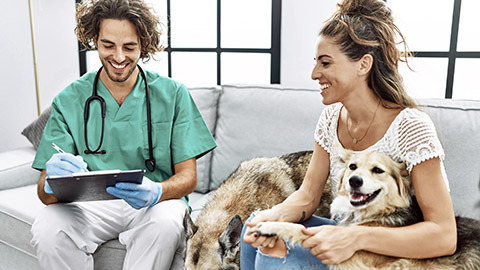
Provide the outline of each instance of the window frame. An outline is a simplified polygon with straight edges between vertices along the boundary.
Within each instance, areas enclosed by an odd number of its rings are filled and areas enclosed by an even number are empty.
[[[217,39],[215,48],[202,48],[188,47],[176,48],[171,46],[171,34],[172,36],[170,21],[167,24],[168,33],[167,42],[167,46],[164,51],[168,54],[167,58],[168,64],[168,77],[172,77],[172,52],[212,52],[216,53],[217,75],[216,81],[218,86],[222,84],[222,76],[221,71],[222,67],[221,58],[221,53],[225,52],[232,53],[266,53],[271,55],[270,59],[270,84],[280,84],[281,52],[281,24],[282,4],[282,0],[272,0],[271,35],[271,48],[221,48],[221,0],[217,0],[217,30]],[[86,51],[83,45],[78,41],[79,51],[79,55],[80,77],[87,72],[87,60]],[[167,18],[170,18],[171,12],[171,0],[167,0]],[[82,0],[76,0],[77,4]]]
[[[462,0],[454,0],[453,16],[452,21],[450,42],[449,51],[412,51],[413,57],[424,58],[448,58],[448,66],[446,82],[445,97],[447,99],[452,99],[453,93],[455,70],[456,63],[456,59],[461,58],[467,58],[471,59],[480,58],[480,51],[457,51],[458,36],[459,32],[459,27],[461,11],[461,4]]]

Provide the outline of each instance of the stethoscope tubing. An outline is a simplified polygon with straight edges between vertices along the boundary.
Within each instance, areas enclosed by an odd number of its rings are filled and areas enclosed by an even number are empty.
[[[86,154],[106,154],[106,150],[100,150],[103,143],[105,122],[106,110],[106,102],[102,97],[98,95],[97,91],[97,87],[100,73],[103,67],[102,65],[98,70],[94,80],[93,85],[92,95],[86,100],[84,112],[84,130],[85,144],[87,149],[83,152]],[[87,129],[87,125],[89,117],[89,111],[90,105],[92,101],[96,101],[100,102],[101,106],[102,128],[100,140],[98,147],[92,151],[89,146],[88,142]],[[145,85],[146,96],[148,132],[149,159],[145,159],[145,165],[148,170],[152,172],[155,170],[155,165],[156,163],[153,154],[153,141],[152,136],[151,113],[151,108],[149,92],[149,88],[145,73],[141,67],[137,65]]]

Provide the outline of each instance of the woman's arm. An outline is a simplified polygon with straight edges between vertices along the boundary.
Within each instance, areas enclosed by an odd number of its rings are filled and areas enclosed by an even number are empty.
[[[316,143],[315,145],[314,151],[304,179],[299,189],[290,195],[281,203],[270,209],[260,211],[247,225],[252,226],[262,221],[275,221],[298,222],[303,216],[305,219],[311,216],[318,206],[329,172],[329,155],[325,150]]]
[[[409,226],[398,228],[393,228],[386,230],[372,230],[372,240],[379,240],[378,245],[373,244],[365,234],[361,235],[360,241],[365,249],[373,252],[400,257],[417,258],[424,258],[435,257],[454,254],[456,247],[456,225],[454,211],[450,195],[444,181],[441,171],[441,164],[439,158],[434,158],[421,163],[413,167],[411,176],[417,200],[422,211],[425,221]],[[363,233],[368,233],[368,229]]]
[[[329,155],[318,143],[315,143],[314,151],[304,179],[299,189],[293,193],[285,200],[280,204],[272,208],[279,213],[279,221],[294,222],[299,222],[302,218],[307,219],[315,212],[319,204],[329,173],[330,166]]]
[[[323,226],[306,229],[311,234],[316,234],[312,237],[304,241],[304,247],[312,248],[311,252],[327,264],[338,264],[350,258],[356,251],[363,250],[375,253],[397,257],[414,258],[425,258],[449,255],[456,251],[456,225],[453,208],[450,196],[442,176],[439,158],[434,158],[414,166],[411,173],[412,180],[416,196],[424,217],[424,221],[409,226],[399,227],[375,227],[359,226],[349,227]]]
[[[314,151],[308,168],[302,184],[298,190],[293,193],[281,203],[269,209],[258,212],[253,219],[249,221],[245,224],[250,227],[255,226],[258,222],[267,221],[283,221],[298,222],[303,216],[305,219],[311,216],[318,206],[329,172],[329,154],[315,142]],[[260,246],[273,248],[277,242],[277,238],[255,237],[257,236],[245,234],[243,239],[245,243],[249,243],[256,248]],[[283,241],[280,241],[284,248]]]

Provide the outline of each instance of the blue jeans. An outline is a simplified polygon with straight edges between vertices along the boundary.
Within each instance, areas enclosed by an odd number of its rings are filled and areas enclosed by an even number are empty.
[[[300,245],[292,245],[287,242],[287,256],[283,258],[274,257],[264,254],[258,249],[254,248],[249,244],[243,243],[243,236],[247,227],[244,225],[241,236],[240,259],[240,268],[243,270],[252,270],[256,269],[267,270],[297,270],[324,269],[328,269],[328,266],[324,265],[319,259],[310,253],[309,249],[305,249]],[[302,223],[304,226],[309,227],[324,225],[336,225],[336,222],[332,220],[315,216],[313,216]],[[252,219],[254,217],[253,213],[248,220]]]

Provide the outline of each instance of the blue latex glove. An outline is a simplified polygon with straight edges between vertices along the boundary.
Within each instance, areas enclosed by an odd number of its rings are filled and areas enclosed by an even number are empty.
[[[139,209],[155,205],[159,200],[161,196],[162,192],[162,184],[154,182],[146,177],[144,176],[141,184],[125,182],[118,182],[115,186],[107,187],[107,192],[115,196],[124,200],[135,209]]]
[[[46,164],[46,168],[47,178],[53,176],[66,176],[74,174],[72,173],[83,172],[87,168],[87,164],[83,160],[82,156],[75,156],[69,153],[55,153]],[[44,190],[47,193],[52,194],[53,192],[47,181],[45,181]]]

